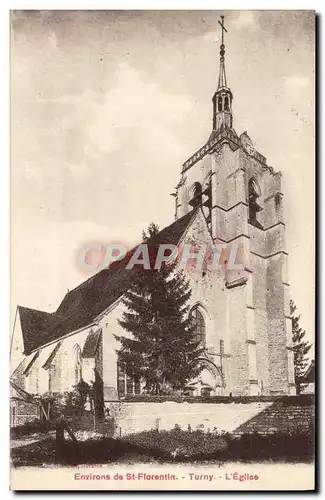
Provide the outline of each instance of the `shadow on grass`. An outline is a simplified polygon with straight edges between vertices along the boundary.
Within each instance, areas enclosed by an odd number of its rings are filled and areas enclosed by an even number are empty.
[[[56,449],[56,444],[54,439],[49,438],[40,442],[27,445],[16,448],[11,451],[11,459],[14,467],[25,466],[43,466],[50,465],[57,466],[85,464],[95,464],[115,462],[147,462],[168,459],[167,454],[154,450],[148,450],[141,446],[110,438],[105,438],[74,443],[70,441],[66,441],[60,449]]]
[[[76,442],[66,441],[60,449],[56,449],[55,440],[51,438],[14,449],[11,454],[13,467],[26,466],[71,466],[81,464],[122,463],[143,463],[154,462],[173,463],[177,462],[186,463],[208,461],[215,461],[220,463],[237,461],[248,462],[311,462],[313,458],[313,441],[311,435],[293,435],[289,436],[281,434],[270,436],[262,436],[257,434],[245,435],[235,438],[229,435],[222,435],[210,434],[197,431],[192,432],[177,430],[159,432],[155,430],[127,436],[123,439],[103,438]]]

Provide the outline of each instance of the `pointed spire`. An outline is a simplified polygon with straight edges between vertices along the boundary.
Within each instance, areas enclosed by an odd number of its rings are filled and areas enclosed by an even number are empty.
[[[218,87],[213,97],[213,130],[217,130],[225,128],[232,128],[232,95],[231,90],[227,87],[227,83],[225,67],[225,55],[224,34],[227,30],[224,25],[224,16],[221,16],[221,21],[218,21],[222,29],[222,33],[220,51],[220,65],[219,72]]]
[[[219,72],[218,89],[222,88],[223,87],[227,87],[226,73],[225,70],[225,53],[224,36],[224,32],[228,32],[224,25],[224,16],[221,16],[221,21],[222,22],[218,21],[222,29],[222,39],[220,49],[220,67]]]
[[[227,87],[227,83],[226,76],[224,59],[221,56],[220,61],[219,77],[218,84],[218,89],[222,88],[223,87]],[[220,51],[220,55],[221,53],[223,51]]]

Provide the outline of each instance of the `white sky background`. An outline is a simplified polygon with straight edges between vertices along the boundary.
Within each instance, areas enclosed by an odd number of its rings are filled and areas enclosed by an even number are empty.
[[[87,278],[76,266],[76,253],[82,244],[95,241],[106,242],[114,241],[137,242],[148,223],[153,220],[162,228],[174,220],[174,198],[169,195],[179,181],[181,164],[207,141],[212,128],[212,97],[217,85],[219,49],[218,11],[145,11],[141,12],[46,11],[12,14],[11,69],[11,95],[12,311],[17,304],[54,312],[67,291]],[[314,19],[313,13],[300,11],[225,11],[227,29],[226,42],[226,67],[228,84],[233,92],[234,127],[239,135],[246,129],[258,150],[267,157],[269,165],[283,172],[291,289],[291,295],[302,315],[301,322],[312,341],[314,326]]]

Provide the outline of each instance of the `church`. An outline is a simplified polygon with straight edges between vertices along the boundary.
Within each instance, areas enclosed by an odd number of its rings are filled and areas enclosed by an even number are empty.
[[[283,211],[283,194],[281,173],[268,166],[265,157],[256,150],[247,132],[237,135],[233,122],[234,96],[227,82],[225,64],[224,25],[221,19],[222,37],[218,84],[212,99],[212,130],[205,144],[182,164],[180,179],[175,192],[175,221],[158,233],[157,242],[176,246],[187,244],[195,246],[221,244],[226,248],[236,244],[240,250],[244,265],[235,270],[222,266],[216,270],[205,269],[200,272],[184,269],[192,291],[189,313],[195,325],[197,338],[206,349],[201,361],[202,373],[188,385],[187,394],[200,395],[248,396],[297,394],[294,379],[294,356],[292,344],[292,329],[289,305],[288,255],[285,244],[285,223]],[[123,313],[122,295],[129,289],[132,274],[122,263],[112,268],[102,270],[66,294],[56,311],[52,313],[17,306],[11,342],[11,382],[26,393],[37,396],[47,393],[57,393],[70,390],[82,380],[88,383],[95,382],[104,404],[122,399],[128,395],[141,394],[141,381],[134,380],[126,374],[118,359],[119,345],[114,336],[126,335],[118,321]]]

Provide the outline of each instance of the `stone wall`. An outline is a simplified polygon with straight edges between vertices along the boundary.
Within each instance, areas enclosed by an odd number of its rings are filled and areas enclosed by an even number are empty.
[[[27,422],[31,422],[40,418],[40,407],[36,404],[18,400],[12,398],[10,401],[10,426],[14,427],[26,424]]]
[[[298,399],[297,403],[288,404],[280,400],[273,403],[251,419],[240,426],[236,429],[236,433],[240,434],[257,432],[264,435],[276,432],[295,433],[300,433],[307,432],[313,426],[314,420],[314,405],[311,403],[301,404]]]
[[[217,403],[213,402],[190,402],[186,401],[180,402],[171,401],[159,402],[119,402],[105,403],[115,421],[115,436],[122,436],[143,431],[148,431],[152,429],[169,430],[177,425],[184,430],[189,429],[189,425],[192,430],[199,429],[204,431],[215,430],[239,434],[258,432],[264,434],[279,432],[289,433],[293,431],[298,432],[305,432],[313,426],[314,418],[314,403],[313,396],[307,396],[294,396],[275,399],[267,398],[253,398],[248,402],[243,399],[222,398],[224,402]]]

